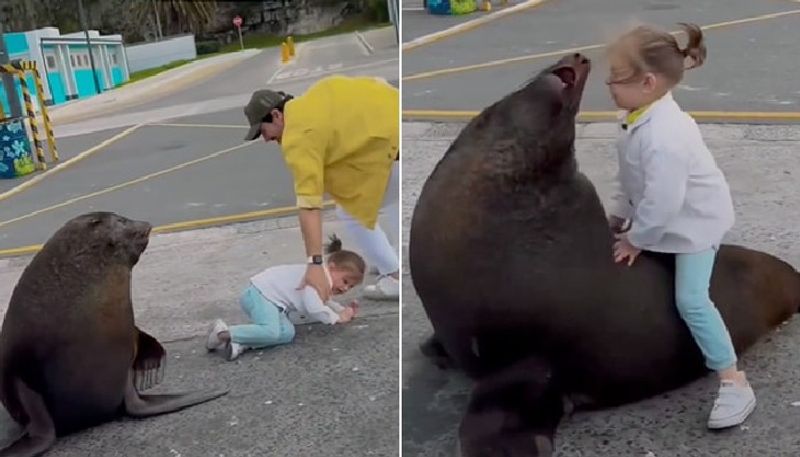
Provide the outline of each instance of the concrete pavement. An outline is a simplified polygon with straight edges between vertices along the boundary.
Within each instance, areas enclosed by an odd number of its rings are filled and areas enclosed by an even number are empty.
[[[204,339],[208,324],[218,317],[234,324],[246,321],[237,301],[250,276],[273,264],[305,262],[296,216],[189,232],[155,235],[134,271],[133,300],[137,325],[161,341],[169,354],[163,383],[156,388],[160,392],[227,387],[231,393],[217,400],[168,415],[139,420],[122,419],[59,440],[47,457],[107,456],[142,457],[146,456],[241,457],[284,456],[325,457],[334,455],[395,457],[399,453],[398,436],[398,302],[360,301],[361,316],[348,325],[326,326],[314,324],[298,328],[296,340],[290,345],[246,353],[234,363],[205,352]],[[0,260],[0,315],[4,313],[14,285],[31,256]],[[0,449],[19,432],[0,407]],[[345,248],[354,247],[340,225],[328,215],[324,233],[336,233],[343,239]]]
[[[562,422],[556,438],[558,457],[633,457],[724,456],[728,457],[797,456],[800,449],[800,390],[797,380],[800,375],[800,319],[795,317],[778,332],[768,336],[742,358],[741,363],[755,389],[759,404],[744,426],[718,433],[709,433],[704,427],[716,387],[715,377],[710,375],[681,389],[641,402],[613,409],[589,413],[578,413]],[[730,183],[735,201],[737,222],[725,240],[769,252],[800,268],[800,199],[796,198],[800,163],[796,158],[800,126],[736,125],[703,125],[700,130]],[[430,331],[430,326],[412,284],[407,263],[403,264],[403,335],[402,339],[403,455],[409,457],[430,457],[454,454],[456,431],[472,385],[464,377],[437,370],[421,356],[417,348]],[[420,189],[435,165],[464,124],[412,123],[403,124],[403,240],[408,240],[408,227]],[[616,166],[613,123],[579,124],[576,151],[580,168],[593,182],[603,201],[607,203]],[[404,245],[404,261],[407,257],[407,245]]]

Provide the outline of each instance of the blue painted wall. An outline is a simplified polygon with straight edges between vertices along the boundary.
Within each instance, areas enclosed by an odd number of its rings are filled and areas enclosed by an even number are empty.
[[[23,54],[27,53],[29,49],[25,33],[4,33],[4,38],[5,44],[11,58],[15,58],[12,56],[15,54]]]
[[[123,83],[123,77],[124,75],[121,68],[119,67],[112,67],[112,77],[113,83],[116,87],[117,86]]]
[[[53,99],[53,104],[57,104],[66,101],[66,93],[65,84],[62,77],[60,73],[56,72],[48,72],[47,76],[50,87],[50,91]]]
[[[64,103],[67,99],[67,76],[64,69],[60,67],[61,62],[57,61],[58,71],[48,70],[46,76],[42,72],[42,77],[47,79],[50,90],[50,96],[54,104]],[[28,44],[25,33],[6,33],[1,35],[12,59],[30,59]],[[79,98],[95,95],[97,93],[91,69],[85,68],[75,69],[75,81]],[[122,64],[119,60],[115,66],[109,58],[111,66],[111,79],[110,83],[112,87],[120,85],[124,82],[124,74]],[[98,68],[96,72],[98,82],[102,91],[108,90],[101,64],[101,60],[97,59],[95,63]],[[8,98],[0,84],[0,100],[4,113],[9,114]],[[34,77],[31,75],[26,78],[32,99],[37,97]],[[87,45],[72,44],[68,46],[71,51],[86,51]],[[105,45],[110,57],[118,46],[112,45]],[[18,80],[15,84],[17,93],[21,100],[21,87]],[[47,45],[43,49],[53,49],[53,45]],[[46,71],[44,67],[39,71]]]
[[[75,71],[75,77],[79,99],[81,97],[93,95],[97,93],[92,75],[91,69],[81,69]]]

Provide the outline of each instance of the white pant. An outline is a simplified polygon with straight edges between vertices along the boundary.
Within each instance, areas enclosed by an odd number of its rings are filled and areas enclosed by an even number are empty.
[[[379,218],[383,217],[383,225],[379,222],[373,230],[369,230],[337,204],[336,209],[337,217],[344,223],[345,229],[353,239],[369,264],[375,265],[381,275],[388,275],[399,271],[399,254],[397,249],[399,229],[399,161],[394,161],[381,207],[379,211]],[[385,233],[382,227],[386,229]]]

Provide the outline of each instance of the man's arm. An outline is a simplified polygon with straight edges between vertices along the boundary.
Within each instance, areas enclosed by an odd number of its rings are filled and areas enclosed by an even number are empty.
[[[322,219],[320,209],[316,208],[301,208],[299,214],[299,221],[304,242],[307,256],[322,255]]]

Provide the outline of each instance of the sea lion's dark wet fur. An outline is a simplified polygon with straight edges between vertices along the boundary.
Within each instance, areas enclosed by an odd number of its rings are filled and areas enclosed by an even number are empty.
[[[562,414],[560,396],[570,396],[586,407],[602,407],[634,401],[680,386],[707,373],[701,354],[674,305],[674,256],[643,253],[631,268],[612,261],[613,236],[609,230],[605,211],[592,183],[578,170],[574,152],[574,119],[588,71],[580,56],[570,56],[540,73],[532,82],[484,110],[462,130],[424,185],[413,214],[409,249],[411,278],[435,331],[422,350],[441,366],[453,365],[478,381],[460,428],[461,452],[466,456],[549,455],[555,428]],[[728,327],[738,355],[798,310],[800,303],[800,277],[793,267],[771,255],[725,244],[717,256],[710,293]],[[556,76],[566,65],[579,74],[577,83],[562,88]]]
[[[34,456],[45,452],[59,436],[105,422],[123,414],[144,416],[172,411],[218,397],[228,391],[209,392],[167,396],[139,395],[138,391],[160,383],[166,352],[156,339],[135,327],[131,298],[131,272],[147,245],[151,226],[145,222],[133,221],[112,213],[89,213],[72,219],[56,232],[24,270],[13,292],[0,334],[0,399],[14,420],[26,428],[26,435],[10,447],[0,451],[0,456]]]

